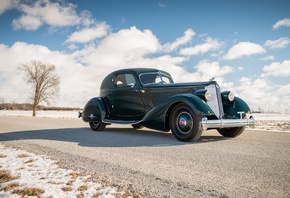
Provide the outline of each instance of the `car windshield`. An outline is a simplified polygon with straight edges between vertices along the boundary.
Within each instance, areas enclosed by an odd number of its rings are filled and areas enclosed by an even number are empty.
[[[162,73],[157,72],[154,72],[150,73],[145,73],[140,75],[140,80],[143,85],[154,84],[166,84],[173,83],[173,81],[171,77]]]

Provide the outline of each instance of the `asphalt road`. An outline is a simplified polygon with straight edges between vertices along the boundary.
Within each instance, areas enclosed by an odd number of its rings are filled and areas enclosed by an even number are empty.
[[[65,164],[69,167],[95,173],[107,177],[108,181],[129,183],[134,190],[139,190],[146,197],[282,197],[290,197],[290,133],[286,133],[259,131],[248,129],[239,137],[233,139],[221,137],[216,130],[204,132],[199,141],[186,143],[177,141],[171,134],[146,129],[134,130],[130,126],[116,125],[108,126],[104,132],[94,132],[90,130],[87,123],[83,123],[81,119],[65,119],[0,116],[0,142],[9,145],[13,145],[37,154],[44,154]]]

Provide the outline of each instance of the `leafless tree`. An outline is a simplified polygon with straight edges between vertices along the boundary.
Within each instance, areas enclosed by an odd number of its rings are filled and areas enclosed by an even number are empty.
[[[40,61],[33,60],[29,63],[22,63],[16,68],[23,73],[24,73],[24,79],[26,83],[31,85],[33,90],[32,97],[31,97],[33,101],[33,112],[32,116],[35,116],[37,107],[41,102],[46,102],[48,105],[50,100],[58,96],[59,92],[60,81],[59,77],[56,73],[55,70],[55,66],[50,64],[45,64]]]

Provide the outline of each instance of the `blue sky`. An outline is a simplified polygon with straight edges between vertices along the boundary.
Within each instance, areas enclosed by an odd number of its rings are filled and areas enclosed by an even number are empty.
[[[160,1],[156,0],[88,0],[84,1],[52,0],[21,1],[17,0],[2,0],[0,7],[0,62],[0,81],[1,97],[8,102],[28,102],[30,90],[15,69],[19,64],[28,62],[32,59],[55,65],[61,80],[61,95],[55,99],[53,105],[60,106],[77,106],[82,107],[90,97],[98,96],[100,83],[106,74],[116,69],[131,67],[154,67],[169,71],[177,82],[189,81],[205,81],[214,76],[224,90],[232,90],[239,96],[245,99],[254,110],[261,109],[268,111],[290,112],[290,39],[290,0],[255,1],[203,0]]]

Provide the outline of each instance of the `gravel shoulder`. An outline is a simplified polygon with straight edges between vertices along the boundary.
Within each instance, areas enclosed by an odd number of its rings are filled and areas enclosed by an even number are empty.
[[[36,118],[9,116],[0,116],[0,140],[4,145],[20,148],[39,155],[44,155],[58,162],[61,167],[75,170],[83,173],[93,175],[96,180],[118,188],[132,192],[135,196],[144,197],[289,197],[290,182],[290,133],[271,132],[247,129],[240,137],[233,139],[224,138],[215,131],[204,132],[200,140],[196,142],[185,143],[179,142],[172,137],[171,133],[164,133],[146,129],[138,131],[132,129],[128,126],[113,125],[108,127],[105,132],[93,132],[89,129],[87,124],[77,119]]]

